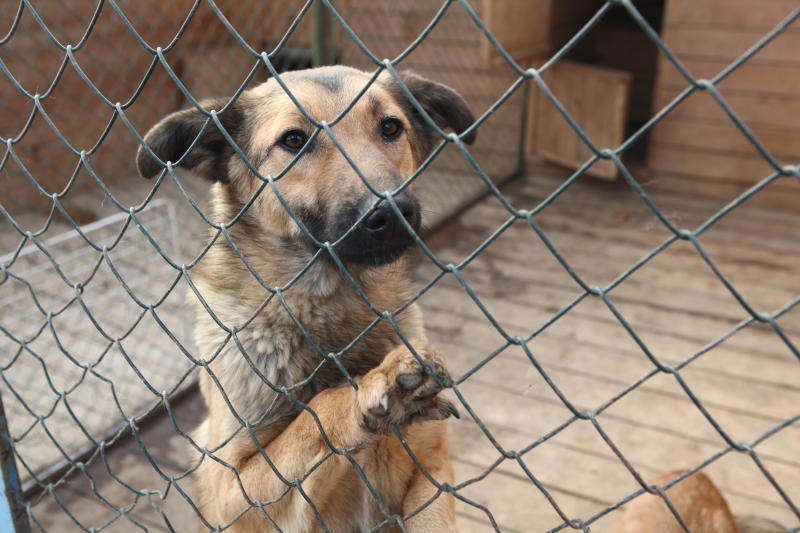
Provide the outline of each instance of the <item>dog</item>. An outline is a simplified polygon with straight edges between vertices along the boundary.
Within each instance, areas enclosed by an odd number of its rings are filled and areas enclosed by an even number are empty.
[[[752,516],[734,517],[725,498],[710,478],[702,472],[698,471],[686,477],[666,490],[665,492],[675,510],[680,516],[691,533],[778,533],[787,529],[774,521]],[[683,528],[660,496],[652,494],[642,494],[627,504],[622,516],[615,526],[614,533],[685,533]],[[683,470],[674,470],[659,474],[649,484],[663,485],[683,474]]]
[[[360,95],[372,75],[349,67],[335,66],[284,73],[280,79],[313,120],[332,122],[332,137],[315,129],[275,78],[246,91],[229,104],[226,98],[201,101],[204,110],[217,110],[220,124],[255,170],[275,180],[267,183],[252,171],[214,123],[195,108],[174,112],[150,128],[136,157],[139,173],[149,179],[162,173],[168,160],[211,182],[210,219],[222,229],[211,229],[213,243],[189,274],[193,288],[189,297],[197,311],[194,338],[198,349],[199,385],[209,413],[194,436],[201,453],[196,471],[201,530],[225,528],[229,531],[344,532],[397,530],[401,518],[407,532],[455,532],[453,496],[437,488],[415,464],[416,459],[437,483],[452,483],[453,474],[448,455],[446,420],[459,412],[440,392],[450,379],[442,355],[426,341],[421,310],[413,303],[392,317],[402,337],[383,313],[401,308],[411,297],[409,252],[421,222],[420,206],[410,187],[399,190],[441,140],[428,118],[442,129],[464,134],[475,120],[464,98],[453,89],[408,71],[400,78],[429,118],[419,112],[390,74],[384,72]],[[361,177],[378,193],[393,192],[394,206],[368,189]],[[390,429],[399,426],[413,459]],[[461,140],[471,144],[475,136],[473,127]],[[356,100],[340,121],[334,119]]]

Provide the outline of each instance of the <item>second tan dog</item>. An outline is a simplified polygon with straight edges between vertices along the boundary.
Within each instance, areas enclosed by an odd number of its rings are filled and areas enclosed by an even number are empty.
[[[697,472],[683,479],[666,490],[666,494],[675,510],[679,514],[691,533],[780,533],[788,530],[782,525],[769,519],[755,516],[733,516],[725,498],[710,478],[702,472]],[[615,526],[614,533],[685,533],[683,528],[660,496],[649,494],[642,494],[627,504],[622,516]],[[663,485],[682,475],[682,470],[674,470],[657,475],[650,484]]]
[[[667,489],[665,493],[691,533],[741,533],[724,498],[711,480],[703,472],[696,472]],[[627,504],[623,516],[616,525],[613,533],[682,533],[685,531],[660,496],[649,494],[642,494]],[[661,474],[650,481],[651,484],[662,485],[679,476],[683,471],[677,470]]]
[[[394,191],[420,166],[438,138],[388,74],[382,75],[331,130],[349,156],[349,162],[324,131],[313,137],[314,128],[274,79],[244,93],[218,117],[223,126],[260,174],[276,176],[277,194],[252,173],[215,126],[195,109],[173,113],[154,126],[144,139],[150,151],[141,149],[137,161],[141,175],[153,178],[168,160],[212,181],[210,218],[225,229],[212,231],[213,244],[190,275],[198,294],[190,296],[197,309],[196,342],[199,350],[200,386],[209,414],[195,438],[204,451],[197,472],[202,530],[220,527],[233,532],[273,531],[346,533],[369,530],[385,522],[387,531],[402,517],[407,531],[437,533],[455,531],[453,497],[436,489],[389,430],[392,423],[401,426],[406,441],[427,472],[440,483],[452,482],[445,420],[458,411],[438,393],[449,379],[441,355],[426,342],[421,313],[416,304],[407,307],[393,318],[429,368],[423,368],[385,319],[374,313],[398,309],[411,295],[407,250],[414,241],[405,226],[420,229],[420,206],[408,187],[392,196],[405,223],[385,201],[378,203],[354,169],[354,164],[377,192]],[[347,67],[328,67],[282,75],[292,94],[315,120],[331,121],[357,97],[370,76]],[[404,83],[439,127],[463,133],[474,119],[462,97],[452,89],[413,74],[403,74]],[[336,243],[335,252],[360,287],[360,296],[325,249],[315,246],[305,230],[321,243]],[[321,425],[333,447],[350,450],[367,483],[346,456],[334,454],[319,430]],[[358,391],[348,384],[339,366],[323,356],[342,353],[338,362],[358,383]],[[227,99],[203,101],[204,108],[220,110]],[[299,218],[305,229],[295,222],[282,202]],[[299,402],[307,403],[316,415],[300,408]]]

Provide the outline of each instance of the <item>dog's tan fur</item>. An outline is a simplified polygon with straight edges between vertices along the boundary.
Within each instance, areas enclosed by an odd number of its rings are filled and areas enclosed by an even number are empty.
[[[190,275],[201,298],[190,296],[197,310],[195,339],[203,365],[198,374],[209,415],[195,435],[198,445],[209,450],[197,471],[200,513],[212,527],[230,525],[229,532],[271,531],[271,520],[287,533],[323,530],[306,497],[312,502],[330,532],[365,531],[386,519],[348,458],[331,455],[309,475],[309,468],[330,453],[314,418],[269,386],[292,387],[291,393],[312,408],[334,447],[359,447],[352,453],[390,514],[405,516],[438,494],[436,487],[421,473],[388,427],[399,423],[412,450],[430,475],[442,483],[452,482],[445,419],[455,412],[451,404],[437,394],[441,387],[422,368],[384,318],[341,356],[341,363],[358,381],[358,391],[348,385],[333,362],[324,363],[312,380],[305,382],[322,360],[316,348],[324,354],[340,352],[377,318],[323,250],[308,270],[277,297],[265,289],[239,257],[240,252],[257,275],[271,287],[285,287],[311,260],[316,251],[269,187],[259,192],[261,184],[228,146],[213,123],[202,129],[203,118],[195,109],[175,113],[154,126],[144,140],[161,161],[178,161],[194,138],[201,135],[192,154],[181,160],[182,165],[213,181],[210,219],[225,226],[237,251],[220,235]],[[383,74],[331,130],[368,181],[378,191],[393,190],[418,167],[433,145],[432,130],[400,94],[392,79]],[[313,145],[275,185],[288,206],[308,225],[331,223],[347,204],[369,195],[360,178],[323,131]],[[275,144],[286,129],[308,127],[307,121],[274,79],[248,91],[218,117],[262,175],[278,176],[295,156]],[[315,120],[333,121],[367,83],[369,75],[342,66],[288,74],[283,77],[293,94]],[[395,310],[411,297],[408,259],[403,255],[384,264],[345,264],[372,305],[380,310]],[[408,87],[440,127],[462,132],[473,120],[461,97],[450,89],[411,74],[404,75]],[[399,328],[442,381],[448,379],[441,357],[426,341],[420,309],[413,304],[395,317]],[[453,497],[444,493],[404,523],[410,533],[455,531]],[[381,116],[397,117],[404,127],[401,138],[390,143],[374,133]],[[148,152],[140,150],[138,161],[141,174],[151,178],[162,168]],[[226,100],[204,101],[205,109],[220,109]],[[286,485],[302,478],[302,491]],[[295,321],[300,323],[316,347],[312,347]],[[263,511],[253,505],[264,501]]]
[[[700,471],[689,476],[667,489],[665,493],[673,506],[692,533],[742,533],[737,525],[725,499],[708,476]],[[685,531],[660,496],[649,494],[643,494],[627,504],[622,517],[617,523],[613,533],[681,533]],[[663,485],[678,477],[683,471],[675,470],[661,474],[652,480],[650,484]]]

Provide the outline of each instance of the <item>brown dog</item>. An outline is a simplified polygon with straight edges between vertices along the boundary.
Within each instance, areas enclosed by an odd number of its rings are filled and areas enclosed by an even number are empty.
[[[211,220],[223,226],[231,241],[213,229],[214,243],[190,275],[197,292],[195,339],[200,353],[200,387],[209,411],[195,439],[206,451],[197,470],[203,528],[229,527],[228,531],[365,531],[404,516],[407,532],[454,532],[453,496],[439,490],[421,473],[389,427],[398,423],[416,458],[439,483],[452,482],[452,469],[448,457],[445,419],[458,412],[437,394],[449,379],[441,356],[426,343],[419,307],[411,304],[393,318],[426,364],[426,372],[380,312],[397,310],[411,295],[407,251],[413,240],[406,228],[420,229],[419,204],[407,187],[392,196],[405,224],[386,201],[379,202],[324,130],[314,137],[314,128],[274,79],[243,93],[218,119],[259,174],[274,176],[277,193],[252,173],[214,125],[195,109],[173,113],[154,126],[145,139],[151,153],[140,148],[137,161],[141,175],[150,178],[164,170],[161,162],[173,161],[212,181]],[[395,191],[419,166],[439,139],[388,74],[381,75],[332,129],[333,135],[376,192]],[[327,67],[281,75],[293,95],[315,120],[331,121],[357,97],[370,76],[347,67]],[[403,82],[438,126],[462,133],[474,120],[462,96],[447,87],[407,72]],[[370,304],[359,295],[324,247],[317,247],[288,213],[279,196],[319,243],[335,243],[334,250]],[[335,448],[348,449],[381,501],[380,506],[348,457],[333,453],[321,434],[320,425]],[[359,384],[354,390],[327,354],[340,354],[337,361]],[[220,110],[227,99],[203,101],[203,108]],[[283,390],[310,407],[316,415],[300,408]]]
[[[703,472],[696,472],[667,489],[665,493],[691,533],[742,533],[737,525],[725,499],[710,479]],[[614,533],[684,533],[683,528],[660,496],[651,494],[642,494],[626,505],[624,513],[614,529]],[[681,475],[682,471],[676,470],[661,474],[652,480],[651,484],[662,485]]]

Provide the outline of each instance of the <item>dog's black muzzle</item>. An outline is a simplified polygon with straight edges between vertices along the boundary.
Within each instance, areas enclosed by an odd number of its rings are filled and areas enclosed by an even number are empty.
[[[393,198],[402,220],[389,203],[383,200],[358,224],[348,236],[334,248],[339,257],[346,262],[358,264],[378,266],[395,261],[405,252],[414,241],[413,236],[408,230],[402,219],[418,234],[421,222],[421,216],[418,202],[414,197],[403,191]],[[360,209],[351,209],[349,213],[344,213],[339,221],[336,234],[341,235],[363,216],[364,209],[368,209],[374,201],[371,197],[367,202],[367,206]]]

